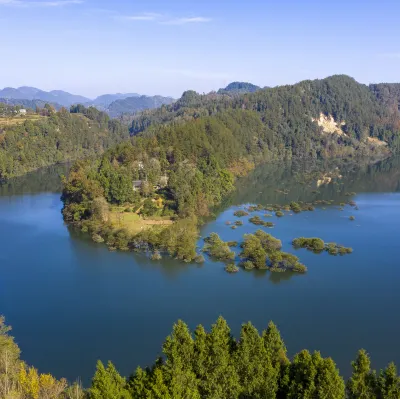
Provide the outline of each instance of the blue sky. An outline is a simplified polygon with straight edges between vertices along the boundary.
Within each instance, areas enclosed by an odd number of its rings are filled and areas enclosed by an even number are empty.
[[[35,0],[0,0],[0,30],[1,44],[0,87],[28,85],[46,90],[61,89],[91,97],[104,93],[123,92],[136,92],[150,95],[159,94],[177,97],[186,89],[207,92],[224,86],[233,80],[248,81],[263,86],[295,83],[304,79],[322,78],[334,74],[345,73],[364,83],[377,82],[400,82],[400,1],[388,0],[349,0],[345,1],[289,0],[272,1],[266,0],[231,1],[225,0],[146,0]]]

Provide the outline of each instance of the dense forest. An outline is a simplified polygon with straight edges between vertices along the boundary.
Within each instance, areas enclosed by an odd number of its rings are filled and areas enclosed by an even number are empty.
[[[218,90],[218,94],[239,95],[237,94],[251,93],[257,91],[261,89],[260,87],[250,83],[244,82],[232,82],[225,87]]]
[[[94,108],[79,107],[80,114],[74,107],[70,112],[62,107],[58,112],[51,106],[46,104],[44,108],[39,108],[21,116],[18,106],[12,107],[1,103],[0,108],[0,180],[21,175],[38,168],[100,154],[106,149],[129,137],[129,131],[119,121],[110,119],[107,114],[100,112]]]
[[[131,114],[139,112],[148,109],[152,109],[156,108],[173,103],[174,99],[170,97],[154,96],[146,96],[133,96],[121,99],[118,99],[109,104],[106,110],[111,117],[117,117],[125,113]]]
[[[192,332],[184,322],[178,321],[162,346],[162,355],[151,367],[139,368],[127,379],[120,375],[111,361],[106,366],[99,361],[90,387],[86,390],[78,383],[70,384],[64,379],[59,380],[48,374],[43,374],[20,359],[20,351],[4,321],[0,317],[0,397],[6,399],[188,399],[266,399],[280,398],[285,399],[398,399],[400,395],[400,379],[395,365],[391,363],[378,373],[371,369],[370,358],[365,350],[360,350],[352,364],[353,371],[346,384],[332,358],[324,358],[320,352],[311,353],[304,349],[289,360],[286,347],[277,327],[271,321],[261,335],[250,322],[242,325],[239,340],[234,339],[226,321],[220,316],[209,332],[201,324]]]

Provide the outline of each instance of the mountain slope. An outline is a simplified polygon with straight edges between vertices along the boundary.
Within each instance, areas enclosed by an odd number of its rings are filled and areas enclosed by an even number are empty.
[[[107,111],[113,117],[118,116],[125,113],[133,113],[149,109],[157,108],[163,105],[168,105],[173,103],[175,101],[171,97],[153,96],[142,96],[138,97],[130,97],[123,99],[117,100],[110,104]]]
[[[118,93],[114,94],[106,94],[96,97],[93,101],[89,102],[89,104],[97,107],[101,107],[108,108],[111,103],[117,100],[123,100],[129,97],[139,97],[140,95],[136,93]]]
[[[34,110],[36,109],[36,107],[40,108],[44,108],[44,107],[47,103],[52,106],[57,110],[59,110],[62,106],[59,104],[51,102],[50,103],[42,100],[36,100],[18,99],[14,99],[0,98],[0,103],[2,103],[14,106],[18,105],[23,107],[24,108],[30,108]]]
[[[239,94],[250,93],[255,92],[261,89],[260,87],[250,83],[244,82],[233,82],[224,88],[218,90],[218,94],[226,94],[230,95],[231,94],[235,95]]]
[[[35,169],[42,167],[74,160],[100,154],[106,149],[129,137],[128,129],[115,120],[110,120],[107,114],[98,111],[93,108],[86,115],[69,113],[65,108],[58,112],[47,109],[41,110],[41,114],[35,114],[24,117],[18,115],[13,118],[0,118],[0,180],[24,174]]]

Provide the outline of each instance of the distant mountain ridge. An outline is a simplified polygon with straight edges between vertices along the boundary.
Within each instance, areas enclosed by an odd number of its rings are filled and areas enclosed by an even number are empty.
[[[33,87],[23,86],[18,88],[7,87],[0,91],[0,98],[10,99],[15,100],[41,100],[45,102],[59,104],[68,107],[75,103],[85,103],[91,100],[85,96],[76,95],[60,90],[55,90],[48,92]]]
[[[232,82],[229,84],[224,88],[219,89],[217,93],[220,94],[239,94],[252,93],[262,89],[258,86],[251,83],[245,82]]]
[[[6,87],[0,91],[0,102],[12,105],[21,105],[28,108],[42,107],[47,103],[54,106],[57,110],[63,107],[69,108],[72,105],[81,104],[87,107],[92,106],[102,111],[104,111],[115,117],[125,113],[136,113],[136,112],[159,107],[164,104],[171,104],[174,100],[173,98],[160,96],[147,96],[136,93],[125,93],[105,94],[92,99],[79,95],[72,94],[61,90],[55,90],[47,92],[34,87],[23,86],[18,88]]]
[[[163,105],[168,105],[172,104],[175,100],[170,97],[157,96],[150,96],[130,97],[123,99],[117,100],[111,103],[108,108],[107,111],[111,117],[115,117],[126,113],[130,114],[148,109],[152,109],[161,107]]]

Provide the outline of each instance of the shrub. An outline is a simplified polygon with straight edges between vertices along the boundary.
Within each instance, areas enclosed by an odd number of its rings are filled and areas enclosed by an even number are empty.
[[[229,273],[236,273],[240,270],[239,269],[236,265],[232,263],[233,264],[230,264],[226,265],[225,270],[226,271]]]
[[[284,215],[285,214],[281,211],[278,211],[274,214],[278,217],[283,217]]]
[[[231,251],[227,243],[221,240],[217,233],[211,233],[210,236],[205,239],[206,244],[203,250],[211,256],[219,260],[233,260],[235,257],[235,252]]]
[[[256,225],[264,225],[264,221],[258,216],[254,216],[249,219],[249,223],[250,222]]]
[[[292,245],[296,248],[304,248],[317,252],[322,252],[325,248],[325,244],[323,240],[319,238],[310,238],[300,237],[298,238],[297,238],[292,241]]]
[[[205,262],[205,260],[204,256],[199,254],[199,255],[196,256],[194,260],[195,260],[196,263],[200,264]]]
[[[295,202],[292,201],[290,204],[290,208],[293,212],[297,213],[301,212],[301,208],[299,204]]]
[[[270,228],[274,227],[274,223],[270,222],[264,222],[264,226],[266,227],[270,227]]]
[[[242,217],[250,215],[249,214],[249,213],[243,210],[239,210],[234,212],[234,216],[238,217]]]
[[[350,216],[349,219],[350,221],[354,221],[355,219],[355,217],[354,216]]]
[[[243,222],[239,220],[235,222],[235,225],[238,226],[242,226],[243,224]]]
[[[236,241],[228,241],[227,244],[229,247],[236,247],[238,246],[238,242]]]
[[[92,240],[97,243],[101,243],[105,241],[104,240],[100,235],[95,233],[95,234],[92,235]]]
[[[248,260],[241,263],[242,267],[243,267],[247,270],[251,270],[255,268],[255,267],[254,263]]]
[[[162,258],[162,257],[159,251],[153,251],[155,252],[151,255],[150,259],[153,260],[161,260]]]

